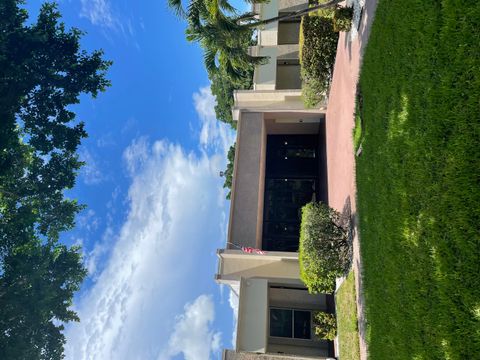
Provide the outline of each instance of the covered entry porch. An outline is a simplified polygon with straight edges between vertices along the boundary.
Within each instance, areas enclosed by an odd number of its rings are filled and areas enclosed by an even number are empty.
[[[229,233],[229,245],[233,248],[237,246],[249,246],[269,251],[298,252],[301,212],[301,208],[310,201],[328,202],[325,139],[325,118],[322,113],[300,112],[286,112],[278,113],[273,112],[245,112],[241,114],[237,130],[237,145],[236,149]]]

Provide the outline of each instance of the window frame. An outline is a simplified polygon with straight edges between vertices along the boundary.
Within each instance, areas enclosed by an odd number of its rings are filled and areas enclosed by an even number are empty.
[[[268,336],[272,338],[279,339],[285,339],[305,341],[313,341],[314,339],[313,335],[312,320],[312,315],[313,311],[309,309],[293,308],[283,307],[272,306],[269,307],[268,328]],[[275,336],[271,335],[271,309],[282,310],[288,310],[291,312],[292,332],[292,337],[280,336]],[[310,338],[299,338],[295,337],[295,311],[308,312],[310,316],[309,322],[310,322]]]

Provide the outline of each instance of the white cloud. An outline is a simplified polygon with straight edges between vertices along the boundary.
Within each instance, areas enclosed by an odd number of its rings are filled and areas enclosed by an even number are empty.
[[[108,176],[101,170],[101,166],[98,164],[98,160],[95,155],[83,146],[79,152],[80,160],[85,162],[85,165],[81,169],[80,173],[84,183],[87,185],[96,185],[106,180]]]
[[[117,234],[109,236],[110,242],[101,241],[87,256],[89,268],[95,275],[94,282],[90,289],[86,289],[75,305],[81,320],[80,324],[69,324],[66,330],[66,359],[151,359],[175,357],[182,351],[186,359],[200,359],[192,356],[200,341],[196,334],[181,338],[185,328],[196,325],[202,338],[202,354],[218,352],[221,342],[221,335],[213,326],[214,313],[211,297],[201,296],[191,304],[183,305],[199,294],[206,292],[205,288],[212,285],[212,270],[216,261],[215,248],[223,241],[224,225],[227,205],[221,179],[218,174],[225,166],[228,131],[222,123],[211,128],[207,139],[213,139],[214,143],[207,142],[201,145],[200,155],[194,152],[187,152],[181,147],[166,140],[151,142],[145,137],[135,139],[124,152],[123,159],[131,179],[128,195],[128,207],[126,219]],[[211,113],[207,106],[212,106],[207,93],[200,91],[195,103],[207,102],[198,108],[204,126]],[[183,316],[174,317],[183,311]]]
[[[102,236],[101,240],[97,241],[94,245],[92,250],[84,253],[84,263],[89,275],[92,279],[92,280],[96,281],[98,276],[98,271],[101,270],[100,263],[104,256],[108,254],[110,249],[110,245],[114,242],[115,236],[113,229],[108,225]]]
[[[140,51],[140,45],[136,39],[136,26],[138,23],[132,16],[132,11],[125,2],[114,1],[110,0],[81,0],[81,5],[80,16],[89,20],[93,25],[97,26],[101,29],[101,33],[111,42],[113,42],[115,38],[111,35],[121,36],[125,42],[135,47]]]
[[[81,0],[81,11],[80,15],[88,19],[92,24],[107,28],[113,29],[116,28],[118,21],[113,14],[109,0]]]
[[[149,155],[148,141],[147,137],[139,137],[141,138],[134,139],[132,143],[124,152],[123,156],[127,169],[132,177],[139,170],[144,166],[148,159]],[[161,146],[162,142],[158,142],[155,146]]]
[[[94,231],[98,228],[99,224],[99,219],[96,215],[95,211],[92,209],[88,209],[79,214],[76,219],[76,224],[80,229],[85,230],[89,232]]]
[[[213,96],[209,87],[204,87],[199,89],[199,92],[193,94],[193,98],[196,110],[201,120],[200,141],[200,145],[203,147],[208,147],[212,146],[225,152],[228,151],[229,146],[234,142],[235,134],[229,127],[216,120],[214,108],[216,100],[214,96]]]
[[[110,132],[105,134],[104,134],[97,139],[96,143],[99,148],[110,147],[115,145],[116,143],[112,133]]]
[[[221,183],[217,173],[223,156],[215,155],[209,157],[205,154],[199,157],[192,153],[185,153],[179,146],[166,142],[156,142],[151,146],[135,142],[125,152],[125,160],[130,168],[135,170],[129,192],[130,207],[126,221],[122,227],[108,261],[93,287],[77,305],[82,323],[70,325],[66,335],[68,339],[66,352],[69,359],[141,359],[156,358],[164,345],[158,338],[167,337],[174,320],[166,321],[175,308],[196,286],[211,277],[210,267],[196,268],[202,263],[215,261],[213,253],[219,231],[218,222],[225,210],[218,200],[218,194]],[[95,272],[95,252],[89,267]]]
[[[239,296],[239,292],[240,288],[239,285],[231,285],[230,287],[229,298],[229,304],[232,310],[233,314],[233,327],[232,342],[232,346],[235,350],[236,345],[237,325],[238,318]]]
[[[205,360],[211,358],[211,355],[219,351],[221,344],[221,334],[210,329],[215,316],[214,304],[210,296],[201,295],[191,304],[186,304],[182,315],[178,317],[173,333],[169,338],[167,350],[159,356],[159,360],[169,359],[183,352],[184,360]]]

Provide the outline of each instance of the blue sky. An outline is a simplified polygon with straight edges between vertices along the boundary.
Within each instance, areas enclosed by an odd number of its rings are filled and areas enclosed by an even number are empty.
[[[105,58],[115,61],[108,74],[113,86],[94,100],[85,96],[75,109],[78,119],[85,121],[89,136],[80,149],[81,158],[88,163],[79,174],[76,186],[69,194],[89,207],[78,216],[76,229],[64,235],[62,242],[82,245],[89,276],[74,301],[74,306],[82,322],[66,325],[66,359],[173,359],[202,360],[219,358],[221,347],[231,348],[234,323],[229,291],[218,286],[213,279],[216,268],[216,249],[224,246],[229,207],[219,174],[226,166],[226,153],[234,138],[234,132],[214,119],[214,99],[208,90],[208,78],[203,67],[201,51],[197,45],[187,43],[184,37],[184,24],[173,15],[164,1],[104,0],[64,0],[58,5],[68,27],[75,26],[87,32],[81,41],[84,50],[105,49]],[[32,15],[36,14],[42,1],[28,1],[27,7]]]

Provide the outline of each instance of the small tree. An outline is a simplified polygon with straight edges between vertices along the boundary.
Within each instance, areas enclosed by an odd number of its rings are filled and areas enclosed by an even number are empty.
[[[337,324],[335,315],[330,313],[320,312],[316,312],[314,315],[313,320],[315,328],[315,333],[320,339],[329,340],[333,341],[335,339],[337,332]]]
[[[313,202],[306,205],[302,208],[302,217],[300,235],[300,247],[299,251],[300,271],[301,278],[308,288],[311,293],[332,293],[335,288],[335,278],[345,273],[350,264],[350,246],[348,240],[348,232],[341,224],[341,215],[335,210],[322,203]]]

